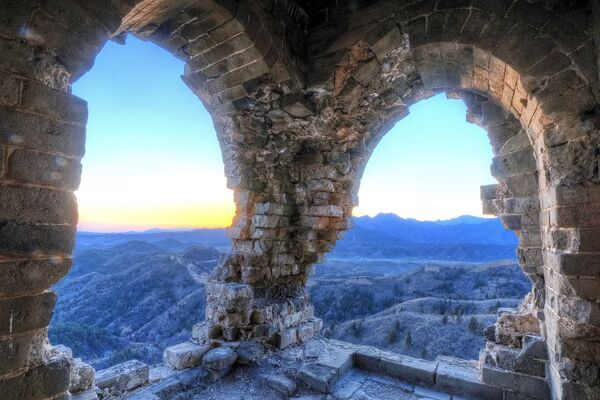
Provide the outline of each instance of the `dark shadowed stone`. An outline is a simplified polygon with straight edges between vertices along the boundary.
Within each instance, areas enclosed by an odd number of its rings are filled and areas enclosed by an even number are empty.
[[[202,360],[202,365],[206,368],[211,371],[216,372],[227,370],[231,367],[238,357],[235,351],[230,348],[226,347],[220,347],[209,351],[204,356]]]
[[[255,341],[251,341],[247,342],[243,342],[237,347],[236,352],[238,356],[236,361],[241,364],[250,364],[254,362],[258,358],[262,352],[261,346]]]
[[[53,397],[68,391],[70,379],[70,364],[68,358],[61,354],[48,360],[46,363],[28,370],[22,374],[2,379],[0,379],[0,392],[3,400],[39,400]]]
[[[14,261],[0,262],[0,275],[4,276],[0,281],[0,296],[14,296],[23,293],[29,293],[42,292],[51,286],[64,276],[70,269],[72,262],[70,258],[55,257],[45,260]]]
[[[148,381],[149,373],[149,366],[137,360],[131,360],[129,361],[116,365],[104,370],[98,371],[96,375],[96,383],[99,388],[108,390],[110,392],[121,392],[134,389],[144,384]]]
[[[291,396],[296,390],[296,383],[284,375],[278,374],[270,374],[262,377],[267,386],[287,397]]]
[[[299,118],[305,118],[314,114],[312,108],[312,104],[302,95],[297,93],[286,96],[282,100],[282,109],[289,113],[291,116]]]
[[[0,335],[8,335],[48,326],[56,301],[56,295],[52,292],[46,292],[41,294],[5,299],[0,299]]]

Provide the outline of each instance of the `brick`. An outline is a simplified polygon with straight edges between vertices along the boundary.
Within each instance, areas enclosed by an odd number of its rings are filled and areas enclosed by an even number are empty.
[[[370,349],[359,349],[354,355],[354,365],[359,368],[369,371],[376,372],[380,372],[380,361],[381,357],[380,352]]]
[[[9,157],[7,176],[11,179],[24,182],[33,183],[62,188],[77,189],[79,185],[81,176],[81,163],[76,160],[62,156],[27,150],[16,149]]]
[[[96,372],[96,385],[101,389],[109,389],[109,391],[122,392],[128,390],[132,390],[147,383],[149,375],[149,367],[145,364],[137,360],[132,360],[119,364],[115,365],[107,369]]]
[[[492,200],[497,198],[498,196],[499,185],[495,184],[491,184],[493,185],[484,185],[480,187],[480,196],[481,200]]]
[[[334,368],[316,364],[308,364],[300,369],[299,374],[299,378],[306,384],[312,388],[323,393],[330,393],[333,386],[337,378],[337,375]]]
[[[282,98],[282,102],[281,105],[282,109],[292,116],[299,118],[305,118],[314,115],[313,106],[310,101],[300,94],[292,94]]]
[[[512,197],[527,197],[537,195],[538,191],[538,185],[537,178],[536,174],[520,174],[518,175],[512,175],[505,178],[504,180]]]
[[[282,349],[294,344],[298,342],[297,330],[294,328],[288,328],[277,334],[275,336],[273,339],[273,343],[277,348]]]
[[[21,224],[7,223],[0,226],[0,254],[7,255],[33,255],[37,257],[43,256],[70,255],[72,252],[74,244],[76,227],[60,225],[29,225]]]
[[[202,53],[202,57],[210,64],[215,63],[228,57],[233,54],[251,46],[254,44],[246,35],[239,35],[218,45]]]
[[[209,32],[210,38],[217,44],[221,43],[234,37],[235,36],[244,32],[244,27],[239,21],[235,19],[231,19],[222,25]]]
[[[20,146],[29,148],[33,148],[39,151],[58,153],[76,157],[82,157],[84,153],[85,129],[83,126],[63,123],[37,114],[26,113],[0,105],[0,143],[16,146]]]
[[[2,379],[0,379],[0,393],[2,393],[3,399],[12,400],[18,400],[22,399],[33,400],[40,400],[54,397],[63,393],[68,392],[70,379],[70,364],[68,359],[63,355],[54,356],[44,364],[27,370],[20,374]]]
[[[494,385],[487,384],[480,379],[480,373],[475,361],[462,360],[451,357],[440,356],[438,359],[438,366],[436,371],[435,388],[450,393],[469,398],[496,400],[503,400],[503,391]]]
[[[309,216],[326,217],[343,217],[344,213],[341,207],[333,205],[325,205],[321,206],[313,206],[308,208],[305,214]]]
[[[23,294],[42,292],[57,282],[69,272],[73,261],[69,258],[57,257],[52,259],[42,260],[8,261],[0,262],[0,275],[4,277],[0,282],[0,297],[6,297],[15,296]]]
[[[193,40],[206,33],[224,24],[233,18],[230,12],[220,6],[206,15],[184,26],[181,31],[182,35],[189,40]]]
[[[207,87],[211,93],[216,93],[242,84],[253,79],[263,75],[269,72],[268,66],[261,60],[257,60],[240,68],[222,75],[217,79],[209,80],[207,83]]]
[[[75,96],[58,91],[30,81],[23,83],[21,102],[21,107],[29,111],[41,114],[61,120],[61,121],[75,123],[83,125],[87,122],[87,103],[83,100]]]
[[[8,335],[47,327],[51,318],[56,301],[56,295],[52,292],[45,292],[41,294],[21,297],[0,299],[0,335]]]
[[[504,388],[509,390],[516,391],[539,398],[549,398],[550,396],[549,386],[545,379],[514,372],[483,366],[482,367],[481,372],[482,380],[483,382]]]
[[[381,356],[380,363],[380,371],[387,374],[401,379],[409,383],[426,386],[430,387],[434,385],[434,378],[437,365],[437,361],[430,361],[394,354],[386,354]]]
[[[175,369],[184,369],[193,367],[200,364],[203,355],[210,350],[210,346],[201,346],[190,342],[187,342],[168,347],[163,351],[163,362],[167,365]]]
[[[535,173],[536,169],[536,162],[531,149],[529,148],[522,150],[513,152],[497,157],[493,158],[491,171],[494,176],[505,176],[530,173]]]
[[[57,23],[57,20],[45,12],[39,10],[30,18],[28,26],[31,39],[39,45],[43,41],[43,47],[51,52],[70,73],[70,80],[75,81],[92,67],[95,55],[100,51],[102,44],[106,42],[109,38],[109,33],[103,28],[99,26],[91,29],[78,29],[78,24],[74,26],[68,26],[61,23]]]
[[[381,67],[377,59],[372,59],[372,60],[360,66],[357,70],[352,73],[352,77],[362,86],[367,86],[374,80],[381,69]]]
[[[21,92],[21,81],[11,74],[0,72],[0,105],[6,105],[13,106],[18,104],[20,100]]]
[[[74,226],[77,224],[77,206],[75,196],[71,192],[32,187],[23,187],[10,185],[0,186],[0,221],[16,223],[30,223],[35,224],[39,223],[68,224]]]
[[[0,365],[0,375],[32,365],[37,365],[42,363],[45,355],[45,351],[44,347],[47,337],[47,331],[42,329],[19,335],[12,335],[6,338],[0,340],[0,356],[3,361]]]

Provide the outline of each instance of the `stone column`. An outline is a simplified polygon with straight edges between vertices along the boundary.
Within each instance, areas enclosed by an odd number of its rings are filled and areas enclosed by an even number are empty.
[[[94,56],[119,21],[110,6],[97,9],[91,4],[70,1],[46,2],[25,0],[17,2],[5,1],[0,3],[0,126],[0,397],[10,399],[68,399],[70,362],[66,355],[51,350],[48,343],[47,330],[57,297],[49,288],[69,271],[77,223],[77,206],[73,192],[79,185],[88,107],[84,101],[70,94],[70,83],[91,67]]]
[[[43,399],[66,393],[69,387],[69,360],[61,355],[48,352],[47,329],[56,301],[56,295],[48,288],[66,274],[70,268],[77,221],[77,207],[73,191],[78,187],[81,170],[80,160],[83,155],[87,107],[84,101],[68,94],[68,75],[62,66],[54,62],[52,58],[21,40],[2,37],[0,41],[0,144],[0,387],[1,397],[11,399]]]

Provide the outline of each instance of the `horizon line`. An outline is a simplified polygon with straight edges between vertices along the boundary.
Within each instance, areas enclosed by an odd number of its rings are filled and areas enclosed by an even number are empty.
[[[175,232],[180,232],[198,230],[216,230],[229,228],[231,226],[214,226],[210,227],[206,226],[195,226],[167,227],[155,226],[139,227],[139,230],[132,226],[125,226],[121,229],[113,225],[112,228],[107,228],[103,229],[99,227],[95,229],[89,226],[77,227],[77,233],[108,234],[125,234],[148,233]],[[494,216],[482,215],[462,214],[451,218],[443,219],[419,219],[411,217],[404,217],[392,212],[381,212],[374,215],[353,215],[352,218],[356,218],[365,217],[374,218],[380,215],[394,215],[402,219],[423,222],[440,222],[454,220],[463,217],[470,217],[482,219],[488,219],[497,218]],[[88,225],[89,223],[84,224]]]

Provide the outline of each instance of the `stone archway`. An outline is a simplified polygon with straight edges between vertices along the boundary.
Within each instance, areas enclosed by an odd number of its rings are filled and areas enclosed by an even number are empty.
[[[218,337],[224,325],[230,338],[241,332],[244,337],[273,336],[278,344],[297,341],[299,329],[309,329],[299,320],[303,308],[270,307],[278,299],[299,298],[311,264],[329,250],[345,227],[357,194],[352,188],[378,138],[413,102],[438,90],[459,90],[481,94],[488,105],[477,105],[486,119],[504,118],[526,134],[528,150],[503,153],[501,147],[512,134],[500,131],[495,139],[499,156],[494,169],[505,177],[504,187],[484,190],[485,206],[503,214],[506,225],[520,231],[521,241],[520,257],[523,267],[535,280],[535,313],[547,322],[544,326],[552,361],[550,376],[555,396],[568,398],[594,385],[595,379],[584,378],[586,371],[595,376],[591,354],[577,356],[567,348],[576,342],[588,349],[594,348],[597,304],[578,295],[576,287],[565,283],[580,278],[564,276],[556,280],[557,270],[545,260],[555,258],[558,252],[553,241],[564,235],[577,236],[575,222],[565,224],[547,219],[558,209],[552,202],[555,190],[579,193],[593,203],[593,195],[584,194],[597,182],[593,172],[596,161],[597,130],[594,126],[596,97],[592,86],[597,80],[593,65],[585,71],[580,50],[593,46],[589,37],[567,43],[554,26],[545,26],[526,10],[531,4],[514,6],[470,5],[440,7],[432,3],[415,3],[412,7],[382,2],[358,13],[343,7],[331,11],[333,17],[309,33],[309,77],[306,90],[289,96],[275,88],[266,88],[276,98],[261,112],[251,109],[243,116],[268,134],[257,153],[273,165],[275,182],[248,191],[246,215],[240,214],[232,236],[238,248],[237,260],[225,264],[216,279],[214,305],[227,286],[241,294],[210,313]],[[574,320],[554,307],[568,303],[580,310]],[[255,325],[250,319],[233,322],[231,314],[263,315]],[[279,270],[299,268],[299,274],[281,275]],[[285,161],[278,160],[277,149],[284,148]],[[517,159],[526,153],[525,170]],[[270,305],[264,313],[258,304],[262,301]],[[547,13],[546,20],[554,18],[546,8],[537,11]],[[251,196],[258,192],[260,199],[253,204]],[[260,334],[253,330],[261,324]],[[283,161],[287,168],[275,164]]]
[[[65,357],[52,351],[47,345],[47,329],[57,296],[48,288],[64,276],[70,268],[77,221],[77,207],[73,191],[78,188],[84,149],[87,108],[85,101],[70,94],[70,84],[90,68],[96,55],[108,39],[120,40],[121,35],[128,32],[159,44],[188,63],[182,78],[200,98],[213,116],[217,125],[222,124],[221,117],[240,108],[259,83],[287,81],[297,86],[296,58],[285,43],[278,41],[271,13],[278,11],[250,2],[190,1],[119,1],[110,2],[34,1],[5,1],[0,4],[0,50],[3,55],[0,65],[0,264],[0,312],[3,322],[0,327],[0,392],[9,399],[42,399],[68,396],[70,362]],[[218,130],[228,176],[237,176],[238,157],[232,153],[224,130]],[[288,29],[292,33],[299,25],[294,22]],[[236,179],[229,179],[230,185],[237,188]],[[302,18],[285,13],[286,18]]]
[[[209,290],[208,321],[195,334],[228,340],[264,337],[281,346],[305,337],[320,327],[303,288],[311,268],[334,244],[347,225],[356,197],[356,182],[373,146],[409,105],[438,90],[460,91],[463,98],[477,92],[472,108],[474,122],[480,114],[484,126],[493,102],[505,119],[517,119],[528,137],[538,175],[539,237],[533,205],[510,199],[535,198],[533,192],[514,197],[520,187],[532,188],[531,179],[512,174],[512,157],[499,151],[498,172],[506,177],[506,188],[484,190],[485,206],[506,215],[504,223],[521,231],[523,266],[545,287],[534,303],[543,308],[545,337],[551,362],[548,375],[555,398],[597,397],[598,367],[600,363],[600,335],[598,217],[600,198],[598,167],[598,69],[594,56],[599,51],[592,38],[591,3],[463,1],[294,2],[117,0],[102,2],[6,1],[0,4],[0,88],[0,198],[0,267],[4,278],[0,282],[0,353],[7,359],[0,366],[0,389],[33,399],[51,398],[66,391],[68,367],[61,358],[49,358],[43,348],[55,296],[46,289],[68,271],[77,217],[72,191],[78,186],[86,116],[85,103],[69,94],[69,83],[91,67],[95,55],[105,41],[129,31],[160,44],[188,62],[183,78],[213,115],[224,158],[228,185],[235,190],[236,216],[231,232],[233,252],[214,274]]]

